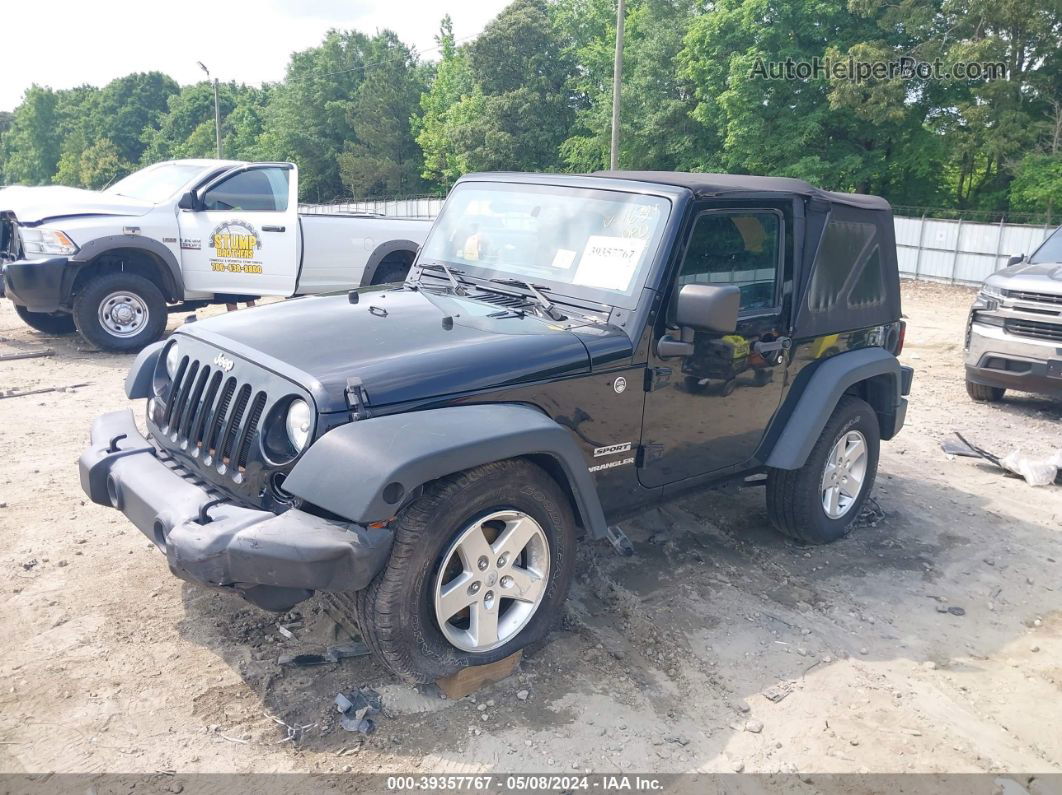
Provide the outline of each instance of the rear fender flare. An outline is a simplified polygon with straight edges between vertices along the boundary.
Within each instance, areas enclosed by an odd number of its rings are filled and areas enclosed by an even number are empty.
[[[375,248],[366,263],[362,278],[362,286],[372,284],[378,267],[387,256],[396,253],[410,253],[412,262],[420,245],[413,241],[402,239],[388,241],[381,244]]]
[[[768,467],[787,470],[796,470],[803,466],[841,397],[855,386],[867,381],[864,396],[875,410],[885,431],[885,420],[896,411],[901,402],[901,367],[895,356],[884,349],[874,347],[845,352],[826,359],[811,371],[809,380],[800,386],[800,377],[790,394],[795,397],[799,388],[799,395],[791,410],[780,415],[785,418],[785,426],[772,446],[765,462]],[[883,431],[883,438],[891,438]]]
[[[556,461],[566,480],[579,521],[592,537],[603,537],[607,530],[604,514],[584,456],[570,431],[536,409],[519,404],[483,404],[449,407],[377,417],[353,422],[333,429],[314,442],[285,479],[284,488],[289,493],[358,524],[386,521],[395,515],[414,491],[433,480],[491,462],[526,456],[547,456]]]

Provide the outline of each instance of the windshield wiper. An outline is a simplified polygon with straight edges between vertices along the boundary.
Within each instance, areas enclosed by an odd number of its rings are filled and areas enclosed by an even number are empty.
[[[456,278],[455,274],[464,275],[461,271],[454,270],[441,261],[436,261],[420,265],[421,270],[429,269],[434,270],[441,270],[449,280],[455,294],[460,295],[465,295],[466,291],[462,283]]]
[[[489,280],[490,282],[505,285],[523,287],[528,290],[549,318],[558,321],[566,320],[567,318],[556,310],[554,304],[540,291],[547,288],[537,286],[528,281],[512,278],[506,278],[502,279],[494,278]]]

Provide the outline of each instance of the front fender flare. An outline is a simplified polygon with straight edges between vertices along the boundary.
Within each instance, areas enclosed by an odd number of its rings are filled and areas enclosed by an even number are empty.
[[[174,254],[167,246],[155,239],[138,235],[110,235],[87,241],[70,260],[71,264],[84,265],[104,254],[114,250],[133,249],[146,252],[154,256],[165,268],[162,275],[166,283],[160,285],[171,301],[181,301],[184,296],[184,283],[180,264]]]
[[[570,431],[533,407],[515,404],[485,404],[448,407],[384,416],[353,422],[331,430],[315,442],[297,463],[284,482],[285,491],[358,524],[385,521],[397,513],[406,497],[418,487],[438,478],[495,461],[530,455],[546,455],[557,461],[568,481],[582,525],[592,537],[603,537],[607,530],[605,517],[584,456]]]
[[[882,348],[873,347],[848,351],[828,358],[807,372],[810,378],[801,385],[799,377],[790,394],[799,393],[799,398],[790,411],[782,414],[784,426],[770,450],[766,465],[772,468],[791,470],[802,467],[840,399],[849,388],[860,382],[885,376],[888,394],[878,395],[874,407],[879,414],[893,410],[903,402],[901,367],[896,357]]]

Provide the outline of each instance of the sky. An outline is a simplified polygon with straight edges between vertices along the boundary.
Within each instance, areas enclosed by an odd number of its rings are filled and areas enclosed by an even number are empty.
[[[41,0],[4,3],[3,28],[7,32],[0,47],[0,110],[13,110],[33,82],[59,89],[86,83],[99,86],[127,73],[155,70],[168,74],[181,84],[194,83],[205,77],[195,62],[202,61],[219,80],[255,84],[282,79],[291,52],[317,45],[329,28],[354,28],[370,34],[381,28],[392,28],[404,42],[423,52],[434,48],[440,20],[447,12],[452,16],[457,40],[475,37],[509,0],[257,0],[95,0]],[[424,58],[435,59],[435,52],[427,52]]]

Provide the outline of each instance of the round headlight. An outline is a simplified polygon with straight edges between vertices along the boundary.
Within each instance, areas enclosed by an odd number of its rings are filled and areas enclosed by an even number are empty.
[[[171,380],[175,379],[181,358],[178,349],[178,345],[175,343],[168,348],[165,359],[165,363],[166,371]]]
[[[301,452],[305,447],[308,441],[312,422],[310,407],[306,402],[300,399],[296,399],[290,404],[286,417],[285,426],[289,441],[297,452]]]

